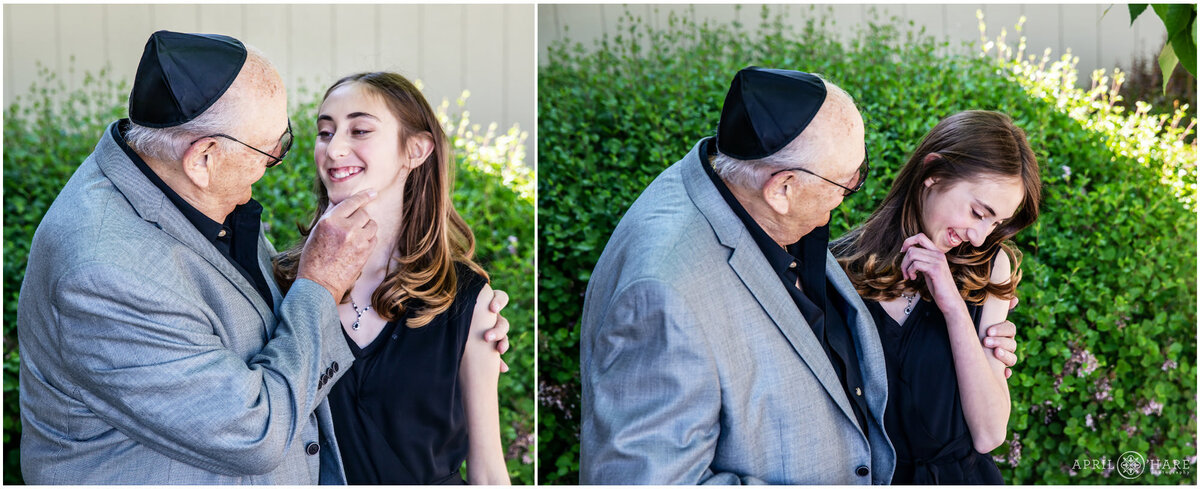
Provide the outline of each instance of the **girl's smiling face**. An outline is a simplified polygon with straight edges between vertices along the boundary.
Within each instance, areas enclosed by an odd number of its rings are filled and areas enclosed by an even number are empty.
[[[921,226],[923,231],[942,252],[947,252],[965,242],[980,248],[987,237],[1002,223],[1013,216],[1025,195],[1019,178],[985,177],[969,181],[965,180],[941,184],[936,178],[925,179],[924,184],[928,192],[922,206]]]
[[[314,156],[319,175],[327,190],[330,203],[335,205],[360,190],[372,188],[379,193],[401,192],[406,176],[414,165],[401,144],[402,127],[400,122],[382,98],[360,83],[348,83],[330,92],[319,108]]]

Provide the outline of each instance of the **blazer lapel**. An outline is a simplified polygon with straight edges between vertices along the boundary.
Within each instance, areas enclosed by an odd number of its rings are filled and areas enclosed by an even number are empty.
[[[259,262],[260,270],[263,274],[271,294],[274,307],[266,311],[268,318],[266,322],[269,330],[268,333],[273,335],[273,326],[277,321],[272,311],[278,310],[282,303],[283,295],[279,287],[274,278],[273,265],[272,261],[277,252],[266,236],[266,232],[260,223],[259,258]]]
[[[227,279],[231,281],[262,317],[265,325],[273,323],[273,315],[270,308],[258,293],[256,288],[207,240],[201,234],[155,185],[138,169],[112,137],[111,124],[95,149],[104,156],[97,159],[101,170],[126,198],[135,211],[145,220],[155,225],[206,260]],[[273,282],[271,274],[267,274],[268,282]]]
[[[826,264],[826,276],[835,289],[855,312],[855,318],[847,318],[847,325],[855,342],[855,346],[866,393],[867,403],[872,415],[877,421],[881,430],[883,425],[882,415],[887,403],[887,373],[880,340],[876,326],[864,303],[842,268],[831,253],[827,253]]]
[[[729,264],[790,344],[792,348],[818,379],[829,395],[854,425],[859,425],[829,358],[791,297],[740,219],[734,213],[711,182],[704,170],[700,159],[704,141],[700,141],[682,162],[683,181],[690,197],[712,226],[722,244],[732,249]]]
[[[755,242],[748,237],[734,250],[729,261],[731,266],[797,353],[819,380],[827,392],[850,420],[858,427],[857,418],[854,414],[829,358],[791,297],[784,288],[777,275],[769,266]]]

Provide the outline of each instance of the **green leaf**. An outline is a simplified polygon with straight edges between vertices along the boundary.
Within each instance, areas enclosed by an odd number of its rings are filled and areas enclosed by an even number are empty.
[[[1167,32],[1168,41],[1159,59],[1164,81],[1164,94],[1166,82],[1177,64],[1181,62],[1189,73],[1196,74],[1196,33],[1195,28],[1196,4],[1154,4],[1153,9],[1163,22]],[[1171,50],[1171,54],[1165,59],[1168,46]]]
[[[1190,28],[1180,31],[1172,37],[1170,43],[1180,62],[1189,73],[1196,74],[1196,57],[1197,53],[1195,37],[1194,20],[1194,16],[1190,22]]]
[[[1163,48],[1158,59],[1159,64],[1162,74],[1163,83],[1162,90],[1165,95],[1166,89],[1171,75],[1178,63],[1178,59],[1171,43],[1167,43]]]
[[[1168,38],[1173,38],[1177,33],[1186,29],[1190,20],[1195,16],[1195,5],[1183,4],[1154,4],[1153,8],[1155,12],[1163,22],[1168,34]]]
[[[1140,16],[1147,8],[1149,4],[1131,4],[1128,6],[1130,15],[1130,25],[1132,25],[1138,16]]]

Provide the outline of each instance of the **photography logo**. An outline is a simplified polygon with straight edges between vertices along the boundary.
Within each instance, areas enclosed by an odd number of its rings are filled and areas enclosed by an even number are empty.
[[[1146,460],[1139,452],[1133,451],[1128,451],[1119,456],[1117,467],[1117,472],[1123,477],[1127,479],[1133,479],[1141,476],[1145,469],[1146,464]]]

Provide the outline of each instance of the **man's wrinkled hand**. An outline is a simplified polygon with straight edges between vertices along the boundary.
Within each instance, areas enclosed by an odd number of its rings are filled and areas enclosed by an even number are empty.
[[[489,342],[496,342],[495,348],[502,356],[509,348],[509,341],[507,335],[509,328],[509,323],[500,313],[502,309],[506,306],[509,300],[508,294],[501,290],[495,289],[493,298],[489,305],[489,311],[493,312],[497,314],[497,320],[493,327],[486,331],[484,335],[484,339]],[[501,364],[500,371],[505,372],[509,371],[509,366],[501,358]]]
[[[365,263],[376,242],[377,223],[372,220],[363,207],[375,197],[376,193],[372,190],[363,190],[327,210],[313,228],[302,250],[298,268],[297,277],[311,280],[325,287],[333,296],[336,301],[340,301],[360,274]]]
[[[1015,352],[1017,345],[1015,339],[1016,327],[1010,320],[1005,322],[990,326],[986,329],[987,335],[983,341],[983,345],[988,348],[993,348],[993,355],[1006,366],[1005,371],[1006,378],[1011,377],[1012,373],[1011,368],[1018,362],[1018,358]]]

